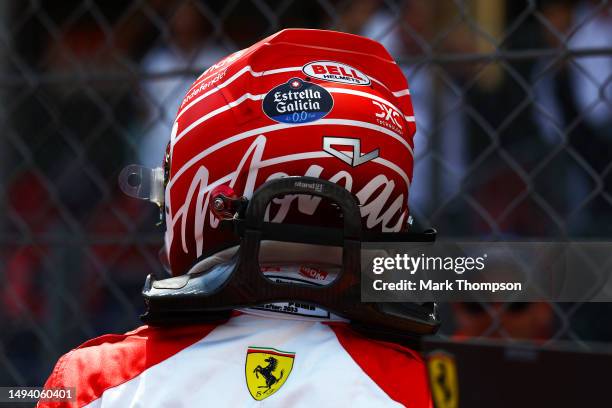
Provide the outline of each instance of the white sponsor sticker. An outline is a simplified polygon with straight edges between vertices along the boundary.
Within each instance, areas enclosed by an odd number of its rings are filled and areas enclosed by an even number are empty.
[[[323,308],[300,302],[276,302],[250,308],[263,311],[267,311],[287,314],[305,317],[314,317],[324,319],[331,319],[331,314]],[[314,281],[321,280],[321,276],[315,277],[307,277],[307,279],[302,279],[290,276],[291,274],[295,274],[294,268],[271,268],[261,267],[267,277],[277,283],[290,283],[306,285],[320,286],[321,284]],[[279,271],[284,271],[288,276],[274,275],[275,269]],[[302,270],[306,267],[300,266],[300,275],[302,275]],[[327,273],[323,271],[325,278],[327,277]]]
[[[339,83],[368,86],[371,82],[369,77],[359,70],[349,65],[342,63],[331,61],[315,61],[307,64],[302,67],[302,71],[308,76],[322,80]]]
[[[396,110],[391,106],[381,103],[377,101],[372,101],[372,104],[378,108],[376,114],[375,112],[376,121],[379,125],[388,128],[397,133],[401,134],[403,128],[401,122],[402,114]]]

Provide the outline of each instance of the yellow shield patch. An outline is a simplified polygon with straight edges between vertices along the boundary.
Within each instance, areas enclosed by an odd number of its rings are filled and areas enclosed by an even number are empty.
[[[434,352],[429,355],[428,364],[428,369],[432,395],[435,408],[458,408],[459,396],[457,372],[454,358],[448,354],[443,352]]]
[[[295,353],[277,350],[273,348],[253,347],[248,347],[245,366],[245,373],[248,390],[255,400],[263,400],[278,391],[286,381],[292,369],[295,355]]]

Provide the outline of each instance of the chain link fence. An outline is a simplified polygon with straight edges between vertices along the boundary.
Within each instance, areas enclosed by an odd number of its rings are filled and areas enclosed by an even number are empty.
[[[300,1],[292,0],[163,1],[33,0],[0,2],[0,292],[0,385],[41,385],[59,356],[87,339],[108,332],[124,332],[136,326],[143,307],[140,292],[146,273],[162,273],[157,253],[163,241],[155,207],[123,197],[116,185],[118,172],[129,162],[159,165],[178,104],[191,81],[208,66],[227,54],[286,27],[326,28],[361,34],[381,41],[397,59],[409,78],[417,121],[415,178],[411,193],[411,208],[420,225],[437,227],[443,236],[485,239],[608,239],[612,238],[612,10],[607,1],[411,0]],[[555,340],[568,339],[588,348],[588,341],[612,341],[611,307],[607,304],[460,304],[444,306],[443,334]]]

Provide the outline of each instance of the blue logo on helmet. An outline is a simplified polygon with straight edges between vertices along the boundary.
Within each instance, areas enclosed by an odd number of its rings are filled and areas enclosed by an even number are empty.
[[[264,98],[262,106],[264,113],[271,119],[278,122],[296,124],[310,122],[320,119],[327,115],[331,110],[333,106],[333,99],[330,93],[322,87],[318,85],[304,81],[298,78],[293,78],[286,83],[277,86],[269,91]]]

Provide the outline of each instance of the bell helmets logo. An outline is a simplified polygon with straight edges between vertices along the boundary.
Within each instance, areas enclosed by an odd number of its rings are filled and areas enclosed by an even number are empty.
[[[307,64],[302,67],[303,73],[311,77],[322,80],[333,82],[355,85],[367,86],[371,84],[369,77],[357,69],[349,65],[342,63],[331,61],[315,61]]]
[[[265,399],[276,392],[283,386],[292,370],[295,356],[295,352],[287,352],[278,350],[273,348],[255,347],[248,347],[245,365],[245,373],[247,385],[249,392],[254,399],[258,401]]]
[[[275,87],[268,92],[263,99],[262,108],[265,114],[271,119],[278,122],[296,124],[310,122],[320,119],[327,115],[331,110],[333,106],[333,99],[330,93],[324,88],[316,84],[303,81],[298,78],[292,78],[286,83],[281,84]]]

